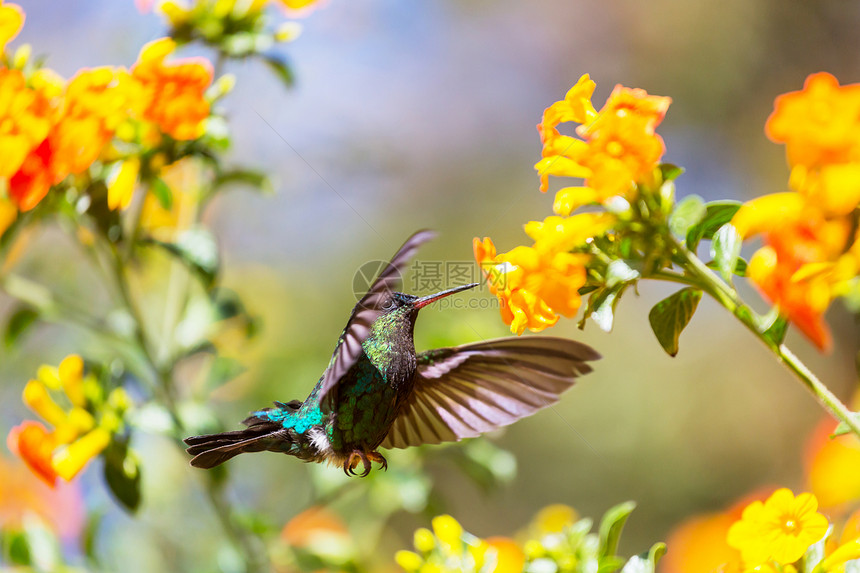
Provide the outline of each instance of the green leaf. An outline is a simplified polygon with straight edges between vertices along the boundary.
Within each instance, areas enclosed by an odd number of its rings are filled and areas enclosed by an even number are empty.
[[[725,281],[730,282],[731,276],[734,272],[739,257],[742,244],[742,239],[733,226],[729,223],[722,226],[716,233],[713,238],[712,247],[712,255],[717,266]]]
[[[688,249],[695,251],[700,241],[704,239],[711,240],[718,229],[730,221],[741,205],[741,202],[727,200],[710,202],[706,204],[706,212],[704,218],[694,226],[687,231],[686,240]]]
[[[186,230],[178,236],[175,242],[171,243],[162,241],[152,238],[147,239],[146,242],[157,245],[174,255],[198,275],[206,288],[210,288],[214,284],[220,265],[218,249],[214,237],[208,230],[201,228]]]
[[[667,545],[662,542],[658,542],[653,545],[650,549],[647,556],[648,559],[655,568],[661,558],[666,554],[667,550]]]
[[[26,536],[24,532],[11,530],[3,535],[4,554],[11,564],[18,565],[27,566],[31,564],[31,550]]]
[[[4,334],[4,343],[7,348],[14,346],[22,335],[34,324],[39,317],[39,313],[28,306],[21,306],[14,311],[7,322],[6,328]]]
[[[267,65],[275,74],[278,79],[283,83],[286,88],[292,88],[295,83],[295,77],[289,63],[281,56],[274,54],[266,54],[262,56],[263,60]]]
[[[104,453],[104,478],[110,490],[118,502],[132,514],[139,508],[141,498],[141,477],[139,461],[135,453],[129,449],[127,441],[122,438],[111,442]]]
[[[166,210],[170,210],[172,208],[173,200],[173,196],[172,191],[165,181],[159,177],[155,177],[152,182],[151,191],[158,201],[161,207]]]
[[[649,322],[660,344],[669,355],[674,357],[679,351],[679,336],[691,319],[702,296],[702,290],[689,287],[677,292],[656,304],[649,313]]]
[[[629,501],[617,505],[609,509],[604,515],[599,526],[599,558],[613,557],[616,553],[622,530],[626,521],[636,506],[635,502]]]
[[[745,277],[748,266],[748,263],[742,258],[737,258],[734,269],[733,274],[740,277]],[[716,261],[710,261],[705,265],[714,270],[719,270]],[[682,260],[677,263],[681,264]]]
[[[831,437],[832,438],[847,434],[852,434],[853,430],[844,422],[840,422]],[[852,412],[851,416],[856,423],[860,424],[860,412]]]
[[[258,189],[264,193],[269,194],[273,192],[273,188],[270,178],[263,172],[250,169],[237,169],[225,170],[217,175],[213,184],[213,188],[219,188],[231,184],[243,184]]]
[[[690,229],[701,222],[707,214],[707,210],[704,200],[697,195],[691,195],[686,197],[677,204],[669,219],[669,223],[670,231],[675,235],[681,237],[685,237]]]
[[[683,168],[673,164],[665,163],[658,165],[663,179],[665,181],[670,181],[675,179],[685,172]]]
[[[784,317],[778,316],[773,322],[762,334],[767,338],[771,340],[774,344],[779,345],[783,342],[788,329],[789,323]]]

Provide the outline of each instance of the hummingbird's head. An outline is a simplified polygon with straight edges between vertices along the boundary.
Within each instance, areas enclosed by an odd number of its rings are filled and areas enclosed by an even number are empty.
[[[431,303],[456,293],[473,288],[480,283],[472,283],[455,287],[422,297],[404,293],[396,292],[392,292],[381,301],[380,309],[386,314],[398,311],[400,309],[407,309],[417,315],[417,311]]]

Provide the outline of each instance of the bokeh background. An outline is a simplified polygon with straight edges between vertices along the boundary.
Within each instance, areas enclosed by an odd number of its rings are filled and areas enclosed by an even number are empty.
[[[809,72],[830,71],[844,84],[860,80],[860,4],[848,0],[598,1],[439,0],[435,2],[333,0],[303,20],[303,36],[283,49],[294,65],[297,86],[287,91],[260,63],[229,64],[239,81],[225,102],[234,134],[233,159],[271,173],[277,183],[272,197],[236,190],[221,198],[207,214],[225,254],[225,284],[241,293],[263,326],[258,338],[235,349],[249,370],[211,395],[210,410],[229,426],[266,402],[304,397],[322,370],[353,304],[353,274],[366,261],[387,258],[416,228],[436,228],[440,237],[420,252],[421,261],[471,261],[471,238],[491,235],[501,251],[527,242],[521,225],[550,213],[552,196],[539,194],[533,166],[541,150],[535,126],[544,108],[561,97],[583,72],[596,79],[598,108],[617,82],[674,98],[660,131],[667,145],[665,160],[687,168],[678,182],[678,194],[741,200],[785,189],[787,174],[782,148],[767,141],[762,130],[776,94],[799,89]],[[672,291],[672,285],[644,284],[621,303],[613,333],[603,333],[592,323],[581,333],[573,320],[562,321],[550,334],[576,338],[596,347],[605,357],[559,404],[488,438],[514,455],[517,477],[495,492],[485,494],[440,454],[428,466],[438,492],[433,508],[453,514],[475,535],[511,534],[547,503],[565,503],[595,517],[617,502],[632,499],[640,504],[627,526],[621,549],[628,554],[645,550],[691,513],[722,508],[760,485],[802,486],[805,442],[824,412],[781,365],[721,308],[706,299],[683,337],[677,358],[665,356],[647,325],[648,309]],[[178,555],[217,552],[220,528],[195,489],[196,472],[164,437],[138,435],[135,445],[143,457],[145,502],[137,520],[113,506],[93,469],[77,485],[103,516],[97,540],[106,570],[145,571],[181,569]],[[18,41],[32,43],[52,68],[67,77],[83,66],[132,64],[142,44],[163,34],[164,24],[156,14],[140,14],[130,0],[54,1],[22,1],[28,20]],[[231,461],[231,497],[243,507],[281,526],[312,502],[311,467],[269,453]],[[39,327],[19,349],[0,351],[0,434],[26,418],[20,390],[41,363],[56,363],[69,352],[89,350],[62,327]],[[463,297],[462,307],[423,311],[415,332],[418,349],[510,335],[485,289]],[[827,357],[792,332],[787,342],[842,398],[850,398],[856,379],[857,328],[852,316],[837,303],[827,315],[837,342]],[[48,264],[63,287],[95,301],[76,254],[48,228],[34,241],[33,272]],[[426,514],[397,512],[377,551],[382,557],[408,545],[415,526],[426,525]],[[71,504],[67,515],[82,520],[80,508]]]

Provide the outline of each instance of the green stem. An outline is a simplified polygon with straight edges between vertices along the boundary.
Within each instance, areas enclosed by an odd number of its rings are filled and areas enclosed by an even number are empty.
[[[860,438],[860,420],[855,419],[852,413],[806,365],[783,344],[779,344],[764,335],[756,318],[757,314],[741,300],[734,288],[724,282],[695,255],[684,246],[672,239],[674,250],[683,257],[688,264],[686,270],[692,280],[689,284],[697,285],[713,297],[736,317],[786,365],[832,416],[846,425]]]
[[[135,338],[157,378],[166,409],[171,416],[177,437],[183,433],[184,425],[178,411],[173,387],[172,370],[170,366],[160,366],[153,353],[148,342],[142,317],[135,304],[128,286],[121,257],[116,248],[111,244],[112,266],[117,288],[124,306],[131,316],[135,324]],[[243,555],[247,573],[254,573],[265,570],[258,557],[260,551],[255,545],[254,540],[243,528],[235,523],[231,506],[223,496],[223,488],[218,486],[211,476],[207,475],[207,493],[211,504],[228,537]]]

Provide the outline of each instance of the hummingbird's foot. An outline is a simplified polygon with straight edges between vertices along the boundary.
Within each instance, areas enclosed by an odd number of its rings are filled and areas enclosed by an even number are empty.
[[[346,475],[360,475],[360,477],[366,477],[370,472],[372,466],[367,454],[362,450],[357,449],[352,452],[347,460],[344,464],[344,471]],[[363,465],[364,469],[362,473],[358,474],[354,471],[360,461]]]
[[[380,453],[376,451],[372,451],[367,454],[368,457],[371,461],[381,463],[381,469],[387,471],[387,465],[388,467],[387,460]]]

